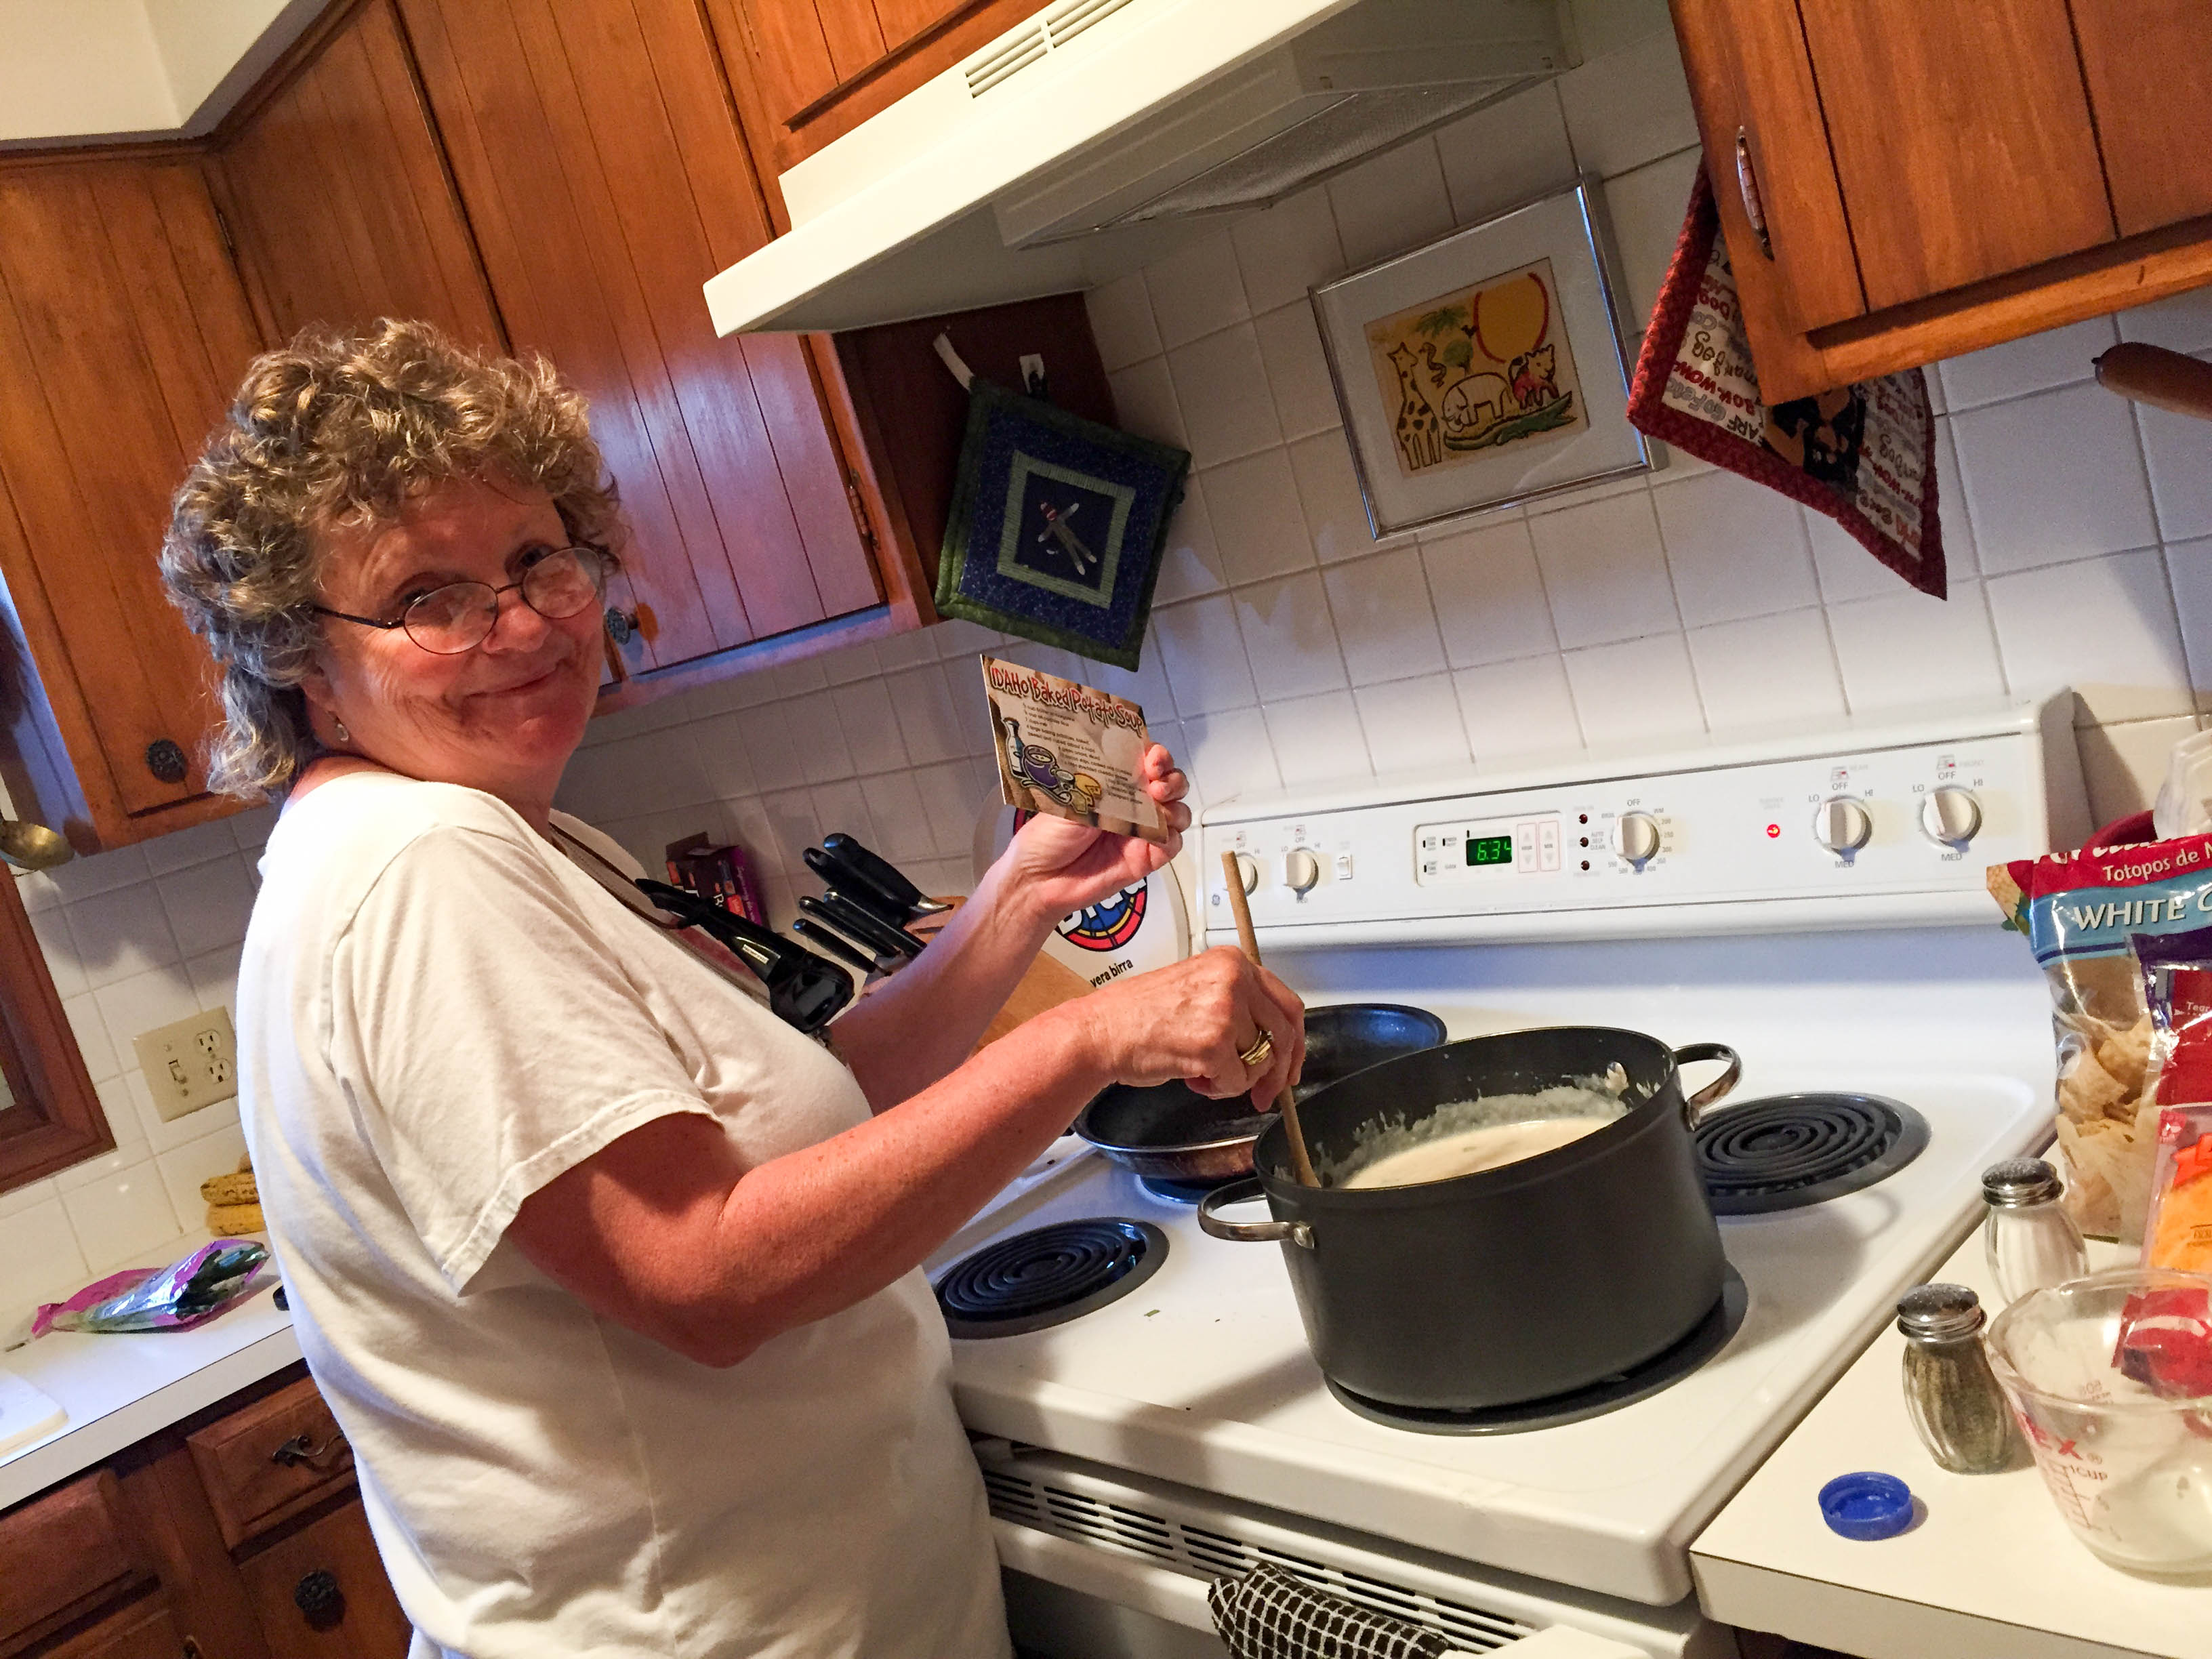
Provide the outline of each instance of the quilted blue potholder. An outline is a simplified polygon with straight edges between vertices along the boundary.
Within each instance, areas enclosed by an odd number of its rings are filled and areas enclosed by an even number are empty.
[[[1135,670],[1170,520],[1182,496],[1190,458],[1187,452],[1123,433],[978,378],[973,380],[958,476],[943,544],[935,597],[938,611],[1066,649],[1082,657]]]

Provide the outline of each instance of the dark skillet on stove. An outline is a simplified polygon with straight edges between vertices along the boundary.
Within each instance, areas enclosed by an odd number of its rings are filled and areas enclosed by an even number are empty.
[[[1073,1132],[1139,1175],[1181,1182],[1226,1180],[1253,1172],[1252,1147],[1274,1115],[1253,1110],[1248,1097],[1212,1101],[1180,1081],[1149,1087],[1115,1085],[1098,1095],[1076,1120]],[[1305,1018],[1307,1051],[1302,1078],[1293,1092],[1300,1103],[1317,1091],[1376,1064],[1442,1044],[1446,1033],[1442,1021],[1425,1010],[1393,1005],[1349,1004],[1307,1009]]]

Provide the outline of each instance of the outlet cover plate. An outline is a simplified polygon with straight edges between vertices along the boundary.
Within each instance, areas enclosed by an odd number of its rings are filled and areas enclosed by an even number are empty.
[[[228,1010],[220,1006],[136,1036],[133,1045],[159,1115],[163,1121],[171,1121],[237,1094],[234,1034]]]

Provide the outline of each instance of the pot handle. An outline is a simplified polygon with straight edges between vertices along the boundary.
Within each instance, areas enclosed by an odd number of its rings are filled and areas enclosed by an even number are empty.
[[[1743,1067],[1740,1055],[1731,1047],[1716,1042],[1688,1044],[1672,1051],[1676,1067],[1695,1061],[1725,1060],[1726,1068],[1720,1077],[1686,1099],[1684,1109],[1685,1124],[1694,1130],[1709,1108],[1732,1091],[1740,1079]]]
[[[1264,1183],[1256,1177],[1217,1188],[1200,1197],[1195,1215],[1201,1230],[1211,1237],[1231,1242],[1280,1242],[1287,1239],[1303,1249],[1313,1249],[1311,1225],[1304,1221],[1290,1222],[1240,1223],[1221,1219],[1212,1212],[1217,1206],[1247,1201],[1264,1194]]]

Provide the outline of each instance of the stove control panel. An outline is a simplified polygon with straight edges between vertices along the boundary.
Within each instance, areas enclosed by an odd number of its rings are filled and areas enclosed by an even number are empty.
[[[1586,764],[1552,782],[1537,777],[1395,801],[1374,784],[1287,812],[1230,805],[1207,812],[1202,839],[1207,870],[1218,872],[1220,850],[1239,854],[1258,927],[1383,929],[1390,923],[1435,923],[1438,938],[1677,931],[1706,921],[1722,929],[1806,925],[1805,903],[1848,926],[1981,915],[1986,865],[2077,843],[2087,830],[2066,698],[1958,732],[1796,752],[1773,743],[1632,774]],[[1227,927],[1218,872],[1208,881],[1207,927]],[[1630,911],[1671,915],[1624,926]]]

